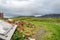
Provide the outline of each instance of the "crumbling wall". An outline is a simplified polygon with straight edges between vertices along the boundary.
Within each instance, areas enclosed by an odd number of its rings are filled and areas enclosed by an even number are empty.
[[[3,13],[0,13],[0,18],[4,18]]]

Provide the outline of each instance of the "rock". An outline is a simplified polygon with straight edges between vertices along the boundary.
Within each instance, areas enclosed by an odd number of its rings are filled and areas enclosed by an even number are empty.
[[[36,40],[33,38],[29,38],[29,40]]]
[[[11,24],[14,24],[16,22],[12,19],[8,19],[5,21]]]

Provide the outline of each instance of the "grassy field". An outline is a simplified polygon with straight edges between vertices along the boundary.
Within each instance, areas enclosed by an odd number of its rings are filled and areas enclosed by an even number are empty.
[[[12,38],[14,40],[25,40],[24,37],[26,31],[28,31],[30,33],[30,37],[32,37],[36,39],[37,40],[60,40],[60,18],[39,18],[27,17],[22,17],[18,18],[12,18],[17,21],[19,20],[19,21],[23,20],[27,23],[31,23],[35,25],[35,27],[32,32],[32,28],[27,27],[27,25],[24,26],[24,28],[25,30],[21,33],[20,34],[18,30],[17,29]],[[34,32],[34,35],[31,33]]]

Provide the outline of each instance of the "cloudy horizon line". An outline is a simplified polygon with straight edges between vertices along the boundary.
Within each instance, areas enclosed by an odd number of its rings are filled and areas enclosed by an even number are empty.
[[[0,0],[0,12],[3,12],[6,17],[18,16],[22,15],[26,16],[27,15],[40,15],[51,14],[55,13],[53,14],[58,14],[56,13],[60,14],[60,0]]]

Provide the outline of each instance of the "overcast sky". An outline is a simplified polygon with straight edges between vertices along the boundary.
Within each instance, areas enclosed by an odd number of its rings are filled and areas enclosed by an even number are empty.
[[[36,15],[41,15],[55,13],[60,13],[60,0],[0,0],[0,12],[3,12],[6,18],[7,17],[18,16],[23,15],[23,16]]]

